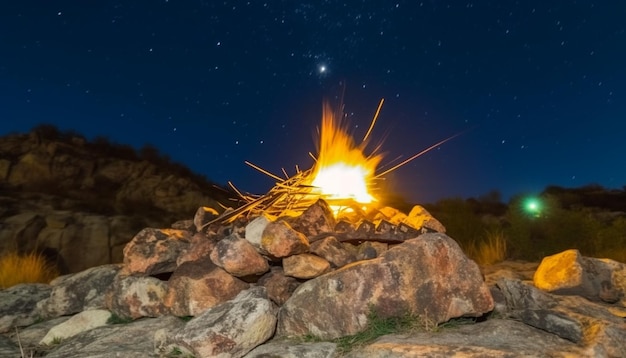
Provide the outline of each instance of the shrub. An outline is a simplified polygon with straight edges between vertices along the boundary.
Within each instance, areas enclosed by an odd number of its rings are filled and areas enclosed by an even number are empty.
[[[5,254],[0,257],[0,289],[4,289],[22,283],[48,283],[53,279],[59,275],[58,269],[47,261],[45,257],[40,253],[34,252],[23,254],[14,251]]]

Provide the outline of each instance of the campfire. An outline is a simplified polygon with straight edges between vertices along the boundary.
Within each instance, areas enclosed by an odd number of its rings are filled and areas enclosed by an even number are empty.
[[[459,135],[452,136],[437,143],[382,172],[376,172],[383,157],[378,146],[368,153],[366,151],[369,146],[371,134],[385,100],[381,100],[364,138],[358,143],[348,131],[348,125],[343,114],[334,112],[329,104],[324,104],[321,126],[319,130],[318,155],[308,153],[314,160],[314,164],[310,169],[302,170],[296,165],[296,175],[290,176],[282,169],[284,178],[247,161],[246,164],[277,181],[275,186],[267,193],[263,195],[244,194],[230,182],[228,183],[244,204],[236,209],[229,209],[206,225],[217,223],[227,224],[242,216],[248,217],[266,215],[273,219],[285,216],[297,216],[321,198],[329,204],[336,218],[345,213],[351,213],[355,211],[364,212],[375,209],[379,199],[374,195],[377,180],[383,179],[385,175],[440,145]]]

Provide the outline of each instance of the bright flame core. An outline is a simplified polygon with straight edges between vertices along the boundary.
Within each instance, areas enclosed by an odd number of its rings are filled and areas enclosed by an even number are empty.
[[[373,155],[366,156],[363,152],[366,145],[365,141],[358,145],[347,131],[346,125],[342,123],[341,118],[336,118],[330,106],[325,104],[323,110],[322,124],[320,130],[320,137],[318,158],[314,168],[311,185],[315,187],[314,191],[326,199],[335,200],[352,200],[361,204],[369,204],[377,199],[369,193],[368,187],[373,183],[376,168],[382,159],[381,155]]]

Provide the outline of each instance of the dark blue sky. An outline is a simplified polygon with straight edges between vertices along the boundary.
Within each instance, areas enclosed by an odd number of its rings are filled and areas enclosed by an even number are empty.
[[[595,183],[614,189],[626,186],[626,6],[622,2],[482,1],[478,2],[410,1],[168,1],[109,2],[51,1],[3,2],[0,8],[0,135],[25,131],[44,122],[91,137],[104,135],[113,141],[138,147],[150,142],[173,159],[221,184],[231,179],[241,190],[264,194],[274,181],[243,164],[245,159],[278,174],[283,166],[291,175],[295,164],[306,169],[313,164],[307,153],[315,150],[315,131],[321,119],[322,101],[326,98],[336,105],[345,88],[344,106],[358,139],[364,135],[381,97],[386,101],[373,134],[375,141],[384,140],[385,164],[400,156],[406,158],[447,137],[463,132],[460,136],[391,173],[388,178],[390,186],[413,202],[432,202],[441,198],[478,196],[494,189],[505,195],[539,192],[547,185],[574,187]]]

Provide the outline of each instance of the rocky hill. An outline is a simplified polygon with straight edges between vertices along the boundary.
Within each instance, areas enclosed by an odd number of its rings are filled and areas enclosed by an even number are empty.
[[[232,194],[160,154],[154,147],[145,146],[138,152],[131,147],[112,143],[104,137],[89,141],[79,134],[59,131],[54,126],[40,125],[27,134],[13,134],[0,138],[0,254],[9,250],[27,251],[35,249],[44,253],[56,262],[62,272],[77,272],[93,266],[122,261],[122,248],[141,228],[170,226],[174,222],[190,216],[201,206],[219,207],[218,202],[232,206]]]

